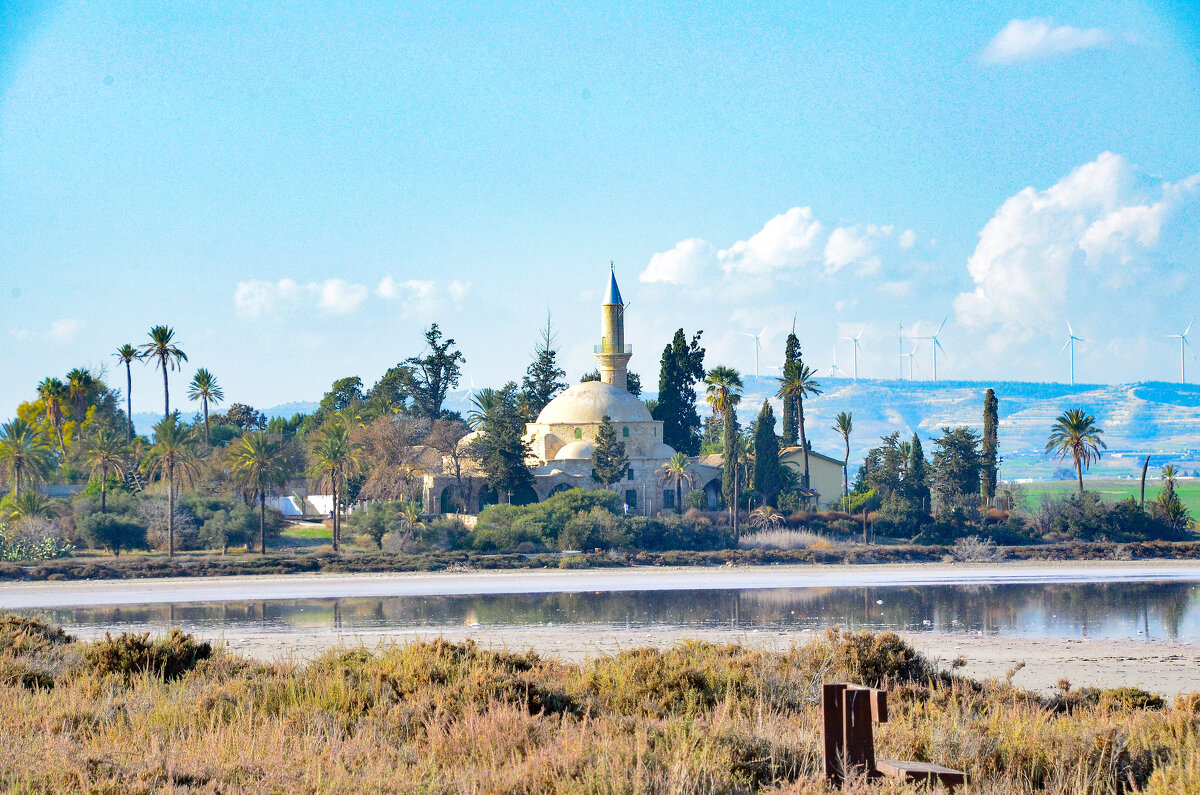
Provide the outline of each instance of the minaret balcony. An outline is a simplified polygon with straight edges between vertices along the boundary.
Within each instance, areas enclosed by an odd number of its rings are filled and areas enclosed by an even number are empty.
[[[632,344],[627,344],[623,346],[623,350],[618,349],[616,350],[610,349],[610,347],[602,344],[602,345],[594,345],[594,354],[632,354]]]

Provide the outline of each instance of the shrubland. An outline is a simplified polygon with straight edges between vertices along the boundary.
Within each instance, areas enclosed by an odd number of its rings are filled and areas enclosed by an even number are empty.
[[[5,726],[0,786],[19,791],[175,791],[802,792],[828,792],[821,780],[819,692],[824,681],[848,680],[889,689],[890,721],[875,728],[878,756],[936,761],[968,772],[967,793],[1183,793],[1200,791],[1200,695],[1183,695],[1171,702],[1135,688],[1075,690],[1065,681],[1048,695],[1019,689],[1004,681],[973,681],[919,654],[893,633],[856,633],[834,629],[783,651],[693,642],[664,649],[636,648],[579,662],[445,641],[333,649],[307,661],[264,663],[241,658],[177,632],[161,639],[132,634],[85,643],[33,619],[0,619],[0,725]],[[888,793],[921,791],[895,783],[854,781],[849,791]]]

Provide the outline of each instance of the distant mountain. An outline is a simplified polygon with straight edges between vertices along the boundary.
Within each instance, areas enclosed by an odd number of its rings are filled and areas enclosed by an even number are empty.
[[[840,459],[844,454],[842,438],[832,430],[834,418],[840,410],[853,413],[855,430],[851,440],[851,473],[867,451],[884,435],[898,430],[906,438],[916,431],[926,440],[940,433],[941,427],[963,425],[981,429],[983,394],[989,386],[996,390],[1000,409],[1000,443],[1003,459],[1002,478],[1051,478],[1057,470],[1070,466],[1041,454],[1053,419],[1067,408],[1080,407],[1096,415],[1109,449],[1091,472],[1114,476],[1135,476],[1140,473],[1141,456],[1151,454],[1151,472],[1168,461],[1189,470],[1200,469],[1200,385],[1154,382],[1108,385],[1017,382],[923,381],[876,380],[820,377],[823,394],[805,401],[806,429],[815,449]],[[781,405],[774,395],[778,384],[774,378],[748,376],[738,415],[744,426],[754,420],[764,398],[770,399],[779,418]],[[267,416],[285,416],[315,410],[317,402],[300,400],[265,409]],[[444,407],[466,415],[470,408],[470,392],[460,389],[448,395]],[[140,412],[133,416],[138,433],[149,433],[161,414]],[[703,416],[709,412],[701,394],[698,405]],[[926,443],[926,453],[932,457],[932,446]]]
[[[805,401],[806,426],[815,449],[839,457],[845,454],[842,439],[831,427],[839,410],[853,413],[855,430],[851,442],[851,468],[884,435],[899,430],[904,437],[919,431],[923,440],[939,434],[942,427],[965,425],[981,430],[983,396],[988,387],[995,389],[999,402],[1003,478],[1050,477],[1057,470],[1068,465],[1042,454],[1053,419],[1067,408],[1080,407],[1095,415],[1109,449],[1092,471],[1116,476],[1140,474],[1141,456],[1152,453],[1152,468],[1170,461],[1190,469],[1200,466],[1200,386],[1157,382],[1109,385],[1014,382],[915,381],[820,378],[823,394]],[[744,423],[751,421],[766,396],[770,395],[778,417],[779,403],[774,397],[775,379],[749,377],[739,413]],[[931,456],[934,450],[926,443],[926,453]]]
[[[268,418],[282,417],[289,418],[298,413],[310,413],[318,407],[319,403],[315,401],[294,401],[261,410]],[[148,436],[152,434],[154,425],[162,419],[163,414],[155,412],[135,412],[133,416],[135,431],[139,434]],[[181,412],[184,419],[190,421],[195,413]]]

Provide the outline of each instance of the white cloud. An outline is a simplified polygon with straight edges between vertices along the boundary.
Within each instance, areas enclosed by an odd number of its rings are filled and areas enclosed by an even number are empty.
[[[706,241],[698,238],[690,238],[679,242],[670,250],[654,254],[647,267],[638,277],[642,283],[695,284],[716,261],[716,252],[714,246]]]
[[[769,220],[759,232],[746,240],[737,242],[717,254],[725,273],[762,274],[781,269],[797,268],[816,261],[820,252],[820,237],[824,227],[815,217],[811,207],[796,207]]]
[[[989,42],[979,56],[983,62],[993,64],[1009,64],[1018,62],[1038,60],[1069,53],[1106,47],[1113,41],[1112,35],[1105,30],[1097,28],[1081,29],[1063,25],[1055,25],[1051,19],[1013,19]]]
[[[403,305],[401,311],[405,316],[425,318],[433,317],[447,305],[447,299],[455,304],[461,303],[466,297],[472,287],[472,283],[453,279],[444,289],[432,280],[410,279],[400,283],[390,276],[385,276],[380,282],[375,291],[379,297],[389,300],[401,301]]]
[[[48,336],[51,341],[58,343],[66,343],[71,341],[82,324],[80,320],[75,318],[65,318],[52,321]]]
[[[1200,203],[1200,174],[1175,184],[1147,180],[1118,155],[1106,152],[1042,192],[1030,187],[1007,199],[979,234],[979,243],[966,264],[975,289],[957,295],[953,304],[961,324],[991,331],[990,346],[996,351],[1028,338],[1049,324],[1058,324],[1068,309],[1084,308],[1091,313],[1115,300],[1132,300],[1151,295],[1170,296],[1169,285],[1177,283],[1176,262],[1187,260],[1161,248],[1164,227],[1176,221],[1169,231],[1186,236]],[[1122,286],[1136,284],[1137,290],[1124,290]]]
[[[907,229],[898,236],[898,243],[902,249],[910,249],[915,244],[916,238],[915,232],[911,229]]]
[[[865,235],[856,227],[844,227],[838,226],[830,235],[825,245],[824,256],[825,262],[831,272],[839,269],[863,258],[871,251],[871,245],[867,236],[873,232],[870,228]],[[879,235],[879,230],[875,228],[874,233]]]
[[[368,290],[364,285],[348,282],[340,278],[333,278],[322,281],[302,284],[288,278],[273,282],[262,280],[251,280],[239,282],[235,287],[234,304],[238,316],[247,319],[255,319],[288,311],[305,310],[307,302],[312,302],[318,310],[330,315],[346,315],[356,310],[368,296]]]

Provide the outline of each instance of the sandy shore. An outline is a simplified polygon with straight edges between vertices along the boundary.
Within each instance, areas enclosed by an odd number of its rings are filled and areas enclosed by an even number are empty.
[[[1031,562],[988,564],[908,564],[857,566],[786,566],[402,574],[306,575],[124,581],[79,581],[44,583],[8,583],[0,585],[0,610],[75,606],[410,595],[440,595],[703,589],[1031,583],[1200,581],[1200,561],[1138,561],[1134,562]],[[1012,681],[1029,688],[1046,689],[1065,676],[1075,687],[1134,685],[1170,695],[1200,689],[1200,638],[1122,640],[1078,638],[1034,639],[933,632],[907,634],[907,640],[926,654],[947,662],[961,655],[967,659],[966,673],[980,678],[1001,677],[1020,662],[1026,663]],[[367,646],[441,636],[456,640],[471,638],[484,645],[579,659],[638,646],[667,646],[689,638],[741,643],[780,649],[809,638],[807,633],[725,628],[615,627],[586,624],[551,626],[450,626],[435,628],[353,631],[320,628],[300,628],[278,631],[235,628],[208,637],[226,643],[232,651],[263,659],[303,659],[334,645]],[[104,629],[81,630],[85,636]]]

